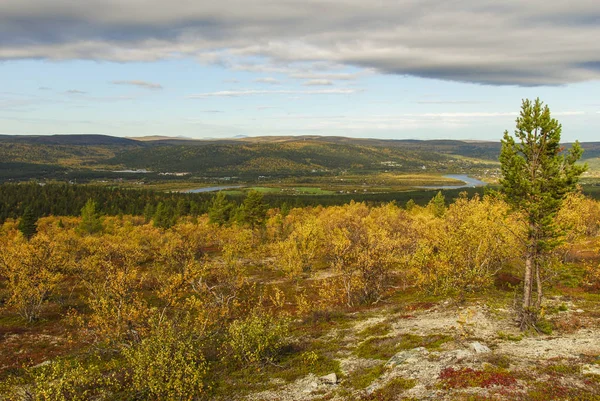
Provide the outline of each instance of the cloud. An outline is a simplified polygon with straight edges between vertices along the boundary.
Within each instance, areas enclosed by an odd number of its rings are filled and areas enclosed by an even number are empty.
[[[111,82],[112,84],[119,85],[128,85],[135,86],[147,89],[156,90],[164,89],[163,88],[161,84],[155,83],[139,80],[116,80]]]
[[[75,95],[80,95],[87,94],[87,92],[75,89],[72,89],[68,90],[64,93]]]
[[[325,79],[313,79],[308,81],[307,81],[302,85],[309,86],[329,86],[333,85],[333,82],[331,80]]]
[[[238,0],[222,0],[218,2],[196,2],[185,0],[174,0],[167,4],[162,0],[89,0],[82,2],[67,0],[1,0],[0,5],[0,59],[110,60],[119,62],[146,61],[187,57],[232,68],[244,63],[257,62],[268,67],[289,69],[299,63],[321,63],[384,73],[496,85],[555,85],[600,79],[600,40],[600,8],[595,0],[573,2],[537,0],[525,2],[518,0],[460,0],[449,2],[434,0],[412,1],[385,1],[380,7],[361,0],[338,0],[320,1],[290,0],[274,3],[269,0],[255,0],[252,7],[246,7]],[[299,74],[331,73],[314,69]],[[337,79],[306,76],[300,79]]]
[[[338,89],[306,90],[302,91],[298,90],[247,90],[225,91],[210,92],[195,94],[187,96],[188,98],[193,99],[216,97],[235,97],[261,95],[288,95],[292,94],[303,95],[316,95],[339,94],[353,94],[360,91],[356,89],[352,89],[340,88]]]
[[[261,83],[273,85],[281,85],[281,81],[275,78],[269,77],[265,77],[263,78],[258,78],[254,80],[254,82],[259,83]]]

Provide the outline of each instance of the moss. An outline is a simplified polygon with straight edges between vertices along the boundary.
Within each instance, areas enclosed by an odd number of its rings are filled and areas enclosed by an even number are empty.
[[[581,366],[573,364],[551,364],[553,365],[548,365],[541,368],[540,370],[545,373],[557,375],[575,375],[581,373]]]
[[[380,359],[386,360],[390,358],[398,352],[403,350],[407,350],[419,347],[424,347],[428,349],[439,349],[442,344],[452,340],[452,336],[442,335],[434,335],[422,336],[411,334],[404,334],[402,335],[393,337],[387,336],[370,338],[362,342],[355,351],[356,355],[363,358]]]
[[[351,386],[357,389],[362,389],[367,387],[382,375],[385,370],[384,364],[380,364],[369,368],[360,369],[351,373],[347,379],[347,383]]]
[[[497,367],[498,368],[504,369],[508,369],[510,367],[511,363],[507,355],[491,354],[487,356],[486,361],[490,364]]]
[[[397,352],[396,350],[398,346],[398,339],[395,337],[373,337],[375,338],[370,338],[364,341],[356,348],[355,353],[358,356],[362,358],[379,359],[387,360],[393,356]]]
[[[523,337],[522,335],[516,335],[508,333],[504,333],[503,331],[499,331],[497,334],[499,339],[504,340],[516,342],[520,341],[524,338]]]
[[[552,322],[544,318],[540,318],[536,323],[536,329],[540,332],[544,334],[548,335],[552,334],[553,328]]]
[[[593,389],[581,389],[563,385],[555,380],[554,381],[542,382],[536,382],[528,391],[525,398],[529,401],[567,400],[572,401],[600,401],[600,395]]]
[[[404,400],[410,400],[405,398],[398,398],[399,394],[416,386],[417,381],[413,379],[406,379],[402,377],[396,377],[389,381],[381,388],[375,391],[371,394],[362,398],[361,397],[361,401],[394,401],[399,399]]]
[[[377,336],[384,336],[388,334],[392,329],[391,325],[387,322],[382,322],[375,325],[367,327],[359,333],[359,336],[364,338],[368,337]]]

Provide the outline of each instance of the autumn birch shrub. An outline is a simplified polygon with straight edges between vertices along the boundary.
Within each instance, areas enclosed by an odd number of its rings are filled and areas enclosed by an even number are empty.
[[[208,365],[203,355],[201,337],[185,327],[177,326],[172,321],[155,322],[149,335],[131,347],[123,349],[126,367],[130,374],[131,385],[128,392],[136,399],[169,400],[196,400],[203,396],[207,388],[205,381]]]
[[[116,390],[120,390],[120,384],[113,377],[102,372],[97,361],[85,364],[77,360],[65,359],[57,359],[44,366],[27,368],[22,376],[9,378],[4,383],[0,383],[0,393],[3,400],[12,401],[70,401],[109,400]]]
[[[575,192],[567,195],[561,208],[556,215],[556,222],[559,230],[565,234],[561,244],[553,251],[560,255],[563,261],[568,261],[570,253],[577,247],[589,242],[590,238],[596,237],[600,230],[600,203],[583,195],[581,192]]]
[[[275,262],[278,268],[284,271],[289,278],[294,279],[299,279],[302,273],[311,271],[315,262],[322,258],[323,251],[324,232],[322,222],[314,215],[308,214],[301,220],[295,223],[290,233],[283,239],[277,242],[272,245],[272,252],[275,256]]]
[[[141,293],[141,287],[145,276],[139,267],[146,257],[136,243],[120,237],[111,237],[106,235],[100,238],[89,237],[85,243],[88,255],[80,261],[79,275],[87,290],[86,303],[90,310],[90,314],[84,318],[85,327],[91,330],[97,341],[119,342],[124,340],[133,341],[139,340],[139,332],[144,327],[149,311],[147,303]]]
[[[422,216],[414,226],[423,233],[412,261],[413,266],[418,272],[418,285],[425,290],[434,294],[441,294],[473,292],[490,287],[493,283],[495,274],[512,258],[521,246],[518,235],[524,228],[511,216],[507,216],[508,208],[504,202],[490,197],[479,198],[477,195],[471,199],[462,196],[449,206],[443,217],[432,217]]]
[[[321,296],[326,300],[335,302],[335,294],[337,293],[337,304],[342,300],[348,307],[359,303],[369,303],[376,302],[384,295],[390,275],[401,266],[406,239],[403,235],[405,229],[397,229],[400,222],[408,222],[408,216],[393,204],[371,209],[361,203],[352,203],[348,205],[326,209],[320,217],[325,225],[325,244],[326,257],[337,275],[322,287]]]
[[[194,244],[190,239],[175,232],[166,232],[163,237],[161,247],[154,262],[154,271],[157,276],[155,279],[159,282],[160,289],[159,296],[165,301],[165,305],[171,307],[177,305],[181,299],[191,292],[196,288],[198,282],[202,280],[205,272],[205,262],[199,244]]]
[[[289,341],[289,320],[286,318],[279,318],[264,310],[260,309],[256,309],[246,317],[235,320],[229,326],[226,346],[230,349],[232,357],[239,362],[262,365],[261,364],[273,363],[277,358],[281,350]]]
[[[44,304],[63,278],[60,271],[64,261],[53,240],[44,234],[40,233],[28,241],[18,237],[6,242],[0,249],[0,276],[4,277],[8,293],[7,306],[13,307],[22,318],[29,322],[39,319]]]

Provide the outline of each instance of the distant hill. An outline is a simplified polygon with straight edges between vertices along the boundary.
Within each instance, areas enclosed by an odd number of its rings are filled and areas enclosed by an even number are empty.
[[[115,137],[106,135],[94,134],[75,134],[71,135],[64,134],[60,135],[41,135],[37,136],[29,135],[0,135],[0,143],[23,143],[37,145],[37,144],[54,145],[66,145],[89,146],[105,146],[109,145],[114,146],[134,146],[138,145],[135,140],[119,137]]]
[[[426,170],[430,172],[446,172],[467,171],[471,168],[487,169],[496,167],[500,150],[500,142],[444,140],[391,140],[326,136],[272,136],[198,140],[189,138],[156,136],[137,138],[122,138],[103,135],[66,135],[34,136],[0,135],[0,172],[0,176],[21,177],[23,172],[8,174],[8,170],[14,170],[16,166],[28,166],[26,171],[56,171],[48,169],[55,167],[59,171],[83,169],[88,170],[146,169],[155,172],[185,172],[208,177],[239,176],[285,176],[328,175],[344,172],[379,172],[384,171],[413,172]],[[600,158],[600,142],[582,143],[585,150],[584,159]]]

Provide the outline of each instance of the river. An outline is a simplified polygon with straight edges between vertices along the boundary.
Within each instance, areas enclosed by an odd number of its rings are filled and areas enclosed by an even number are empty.
[[[449,185],[427,186],[421,186],[418,188],[429,189],[456,189],[472,187],[478,187],[487,186],[487,183],[474,178],[470,177],[466,175],[456,174],[451,174],[449,175],[444,175],[445,178],[449,178],[459,180],[464,182],[464,185]]]

